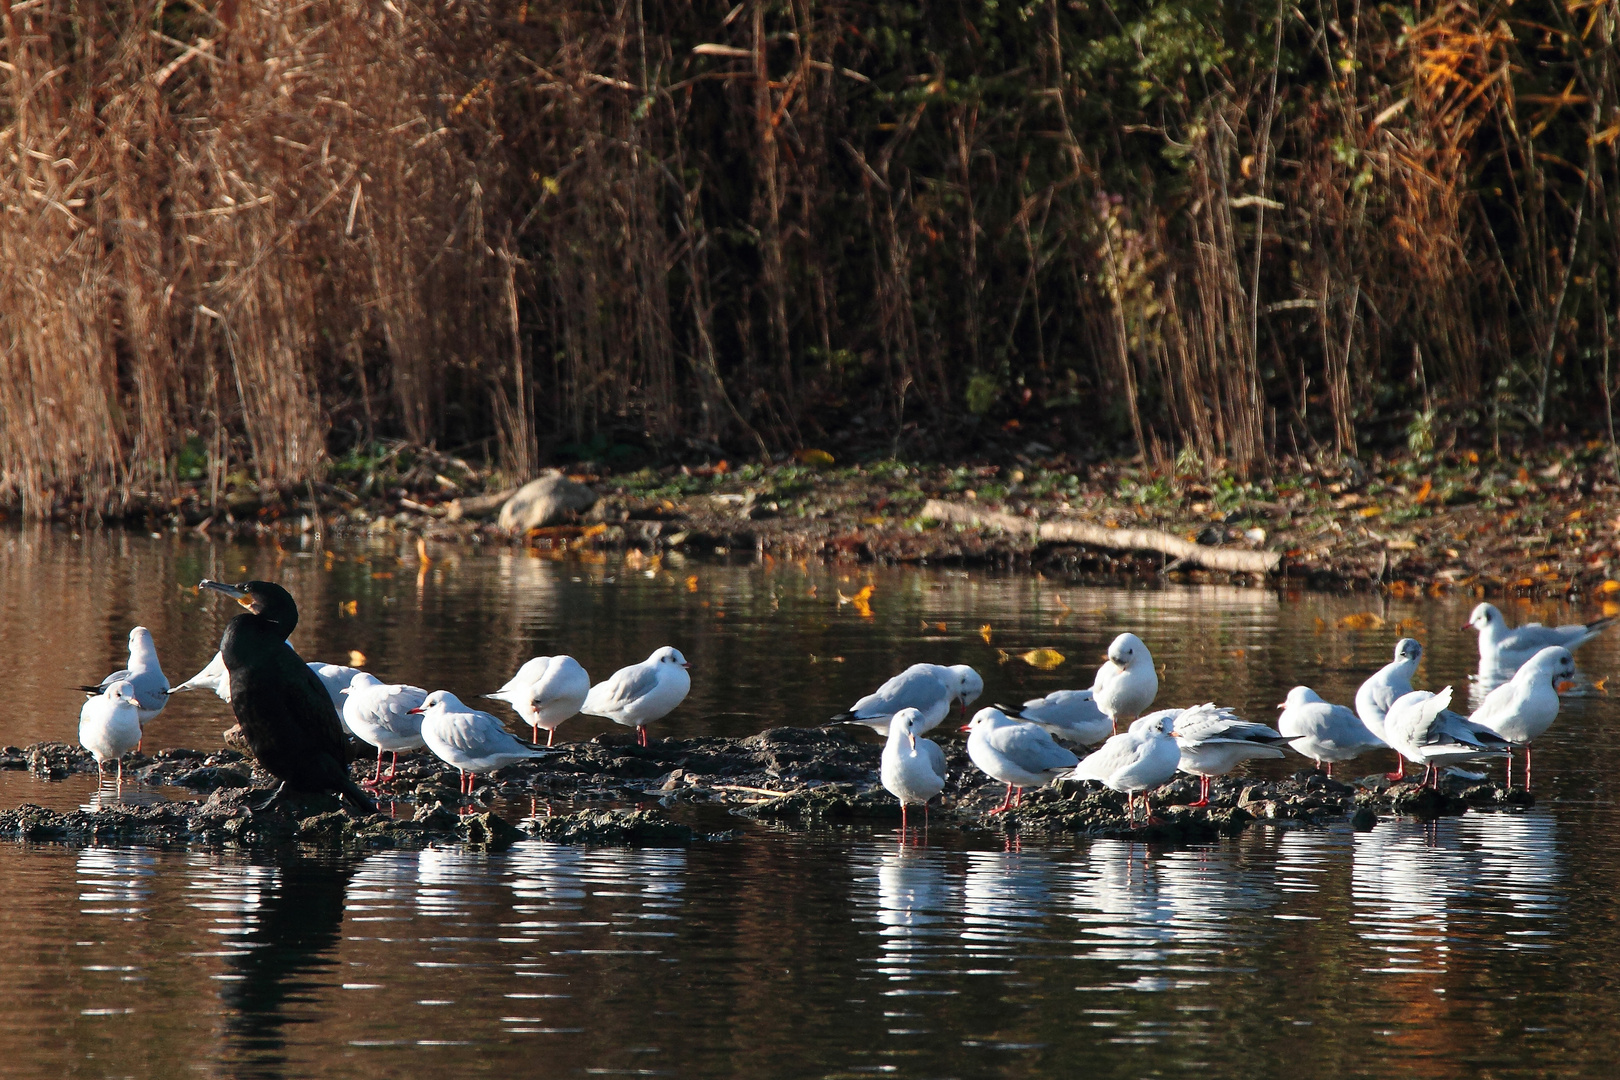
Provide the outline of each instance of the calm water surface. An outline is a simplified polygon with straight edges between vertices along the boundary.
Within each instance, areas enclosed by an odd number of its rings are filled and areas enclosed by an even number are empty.
[[[681,849],[581,849],[528,841],[497,855],[450,848],[345,858],[208,851],[0,844],[0,981],[10,992],[0,1023],[3,1076],[403,1077],[428,1075],[955,1076],[1610,1075],[1617,1055],[1614,780],[1616,709],[1602,680],[1620,664],[1620,633],[1579,653],[1584,678],[1536,758],[1541,804],[1531,813],[1381,824],[1370,833],[1260,828],[1215,847],[1171,850],[1111,841],[1022,843],[936,829],[927,847],[901,847],[888,827],[788,833],[708,812],[695,823],[743,830],[740,840]],[[304,617],[294,642],[307,657],[340,660],[357,649],[378,674],[473,696],[494,688],[528,655],[568,650],[598,676],[672,643],[695,664],[692,697],[655,731],[736,735],[819,720],[904,665],[922,659],[975,664],[986,676],[988,702],[1085,684],[1109,638],[1126,628],[1143,634],[1163,669],[1161,703],[1216,700],[1268,721],[1288,687],[1302,681],[1340,702],[1388,656],[1399,626],[1429,646],[1419,685],[1465,687],[1477,654],[1462,625],[1472,598],[1397,602],[1211,588],[1107,590],[935,569],[863,572],[808,566],[553,561],[510,551],[436,550],[428,567],[395,541],[290,549],[223,547],[175,536],[0,531],[0,651],[10,662],[0,743],[73,738],[80,695],[67,688],[119,666],[130,625],[150,626],[171,679],[184,679],[208,661],[230,609],[193,591],[197,578],[276,577],[299,597]],[[228,719],[214,696],[178,697],[148,734],[157,746],[214,746]],[[0,804],[86,805],[94,780],[51,783],[0,772]],[[1568,620],[1594,610],[1509,608],[1510,619]],[[1049,672],[1015,659],[1043,645],[1069,657]],[[1341,617],[1372,610],[1382,629],[1341,630]],[[872,583],[872,617],[837,601]],[[612,725],[581,718],[559,734],[585,739]]]

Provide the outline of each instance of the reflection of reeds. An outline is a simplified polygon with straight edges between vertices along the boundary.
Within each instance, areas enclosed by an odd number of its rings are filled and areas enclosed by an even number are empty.
[[[1020,439],[1136,443],[1149,460],[1264,471],[1280,454],[1359,450],[1413,408],[1513,422],[1575,421],[1612,393],[1606,350],[1617,305],[1612,197],[1620,132],[1611,7],[1421,3],[1406,26],[1394,11],[1328,3],[1301,13],[1244,10],[1237,53],[1203,71],[1097,65],[1095,43],[1120,27],[1059,4],[1016,19],[983,11],[968,30],[826,0],[784,6],[602,5],[576,0],[446,0],[378,9],[362,0],[229,0],[215,8],[0,0],[0,493],[37,513],[74,491],[101,510],[173,486],[178,451],[204,455],[211,494],[243,465],[269,485],[300,484],[333,451],[387,437],[490,448],[506,471],[526,474],[558,446],[624,430],[666,447],[686,438],[754,453],[836,439],[860,415],[867,437],[899,452],[951,451],[967,408],[1020,422]]]

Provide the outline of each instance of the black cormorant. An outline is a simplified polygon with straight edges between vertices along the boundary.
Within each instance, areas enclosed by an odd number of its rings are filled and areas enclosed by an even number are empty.
[[[232,585],[204,579],[199,587],[224,592],[249,610],[229,621],[219,648],[230,677],[232,707],[244,737],[261,765],[282,783],[266,805],[273,804],[285,790],[335,793],[364,813],[375,813],[375,804],[348,774],[349,746],[340,719],[322,682],[286,643],[297,624],[299,611],[291,595],[279,585],[261,580]]]

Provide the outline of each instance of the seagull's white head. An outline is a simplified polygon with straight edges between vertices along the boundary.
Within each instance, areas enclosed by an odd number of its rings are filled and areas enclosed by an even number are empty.
[[[128,638],[128,648],[132,660],[156,660],[156,654],[155,641],[150,631],[145,626],[136,626],[130,632]]]
[[[1173,734],[1175,722],[1184,710],[1173,708],[1149,713],[1133,722],[1127,729],[1129,733],[1137,735],[1150,735],[1157,731],[1166,735]]]
[[[962,731],[984,731],[1004,723],[1016,723],[999,709],[992,707],[986,707],[975,713],[969,723],[961,728]]]
[[[1546,678],[1550,680],[1555,689],[1568,680],[1574,679],[1575,667],[1572,655],[1568,647],[1552,646],[1541,650],[1532,657],[1521,670],[1521,674],[1528,671],[1530,679]]]
[[[1277,707],[1281,709],[1287,709],[1298,708],[1311,703],[1318,703],[1323,700],[1314,690],[1306,686],[1300,685],[1291,689],[1287,695],[1285,701]]]
[[[1481,602],[1473,610],[1469,619],[1468,626],[1478,631],[1483,631],[1494,625],[1500,626],[1503,622],[1503,618],[1499,610],[1493,604]]]
[[[451,692],[444,690],[436,690],[427,696],[420,707],[407,711],[414,714],[424,713],[436,707],[450,709],[465,709],[463,703]]]
[[[1122,668],[1130,668],[1133,663],[1144,660],[1151,662],[1150,654],[1142,640],[1132,633],[1123,633],[1116,637],[1108,647],[1106,658]]]
[[[362,671],[353,676],[348,685],[340,689],[339,693],[348,694],[355,689],[363,689],[373,686],[382,685],[381,680],[371,673]]]
[[[686,661],[682,653],[673,647],[665,646],[652,653],[647,662],[651,663],[676,665],[682,668],[688,669],[692,666]]]
[[[1415,664],[1421,659],[1423,652],[1422,644],[1411,638],[1402,638],[1396,644],[1394,651],[1394,661],[1399,662],[1405,661]]]
[[[984,683],[982,677],[969,665],[955,665],[948,668],[954,677],[954,694],[964,711],[971,704],[983,693]]]
[[[913,750],[916,746],[916,728],[924,719],[923,714],[915,708],[904,708],[895,713],[891,720],[890,735],[892,739],[895,734],[904,734]]]
[[[136,704],[136,692],[133,683],[129,680],[120,680],[109,685],[104,692],[105,696],[112,700],[116,704]]]

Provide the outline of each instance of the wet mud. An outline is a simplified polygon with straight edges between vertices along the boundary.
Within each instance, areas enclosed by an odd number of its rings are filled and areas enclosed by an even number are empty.
[[[353,816],[327,795],[294,795],[263,809],[274,787],[249,757],[235,750],[168,749],[125,759],[126,802],[115,798],[110,780],[91,810],[51,811],[31,804],[0,813],[0,837],[30,841],[391,848],[454,842],[501,849],[528,835],[569,844],[667,845],[728,839],[735,830],[705,831],[679,820],[686,811],[725,811],[771,827],[806,829],[899,822],[899,807],[877,779],[882,744],[861,730],[830,728],[777,728],[746,739],[665,739],[643,747],[616,733],[562,746],[549,756],[479,777],[471,797],[459,794],[457,772],[421,752],[404,758],[394,779],[377,790],[379,814]],[[1188,807],[1198,794],[1197,782],[1184,776],[1150,794],[1148,820],[1127,818],[1125,797],[1091,782],[1062,781],[1025,793],[1011,809],[1000,810],[1006,790],[973,768],[960,741],[943,740],[950,772],[944,797],[927,810],[928,824],[961,830],[1044,836],[1120,837],[1167,843],[1206,843],[1237,834],[1256,821],[1279,827],[1321,827],[1347,820],[1362,831],[1389,817],[1433,818],[1470,812],[1522,810],[1534,804],[1533,796],[1495,783],[1448,776],[1435,791],[1375,774],[1345,783],[1306,769],[1278,781],[1232,776],[1213,782],[1209,807]],[[0,768],[22,768],[47,781],[96,771],[92,757],[76,745],[48,743],[0,749]],[[371,760],[352,765],[356,779],[370,779]],[[499,802],[514,822],[491,809]]]

